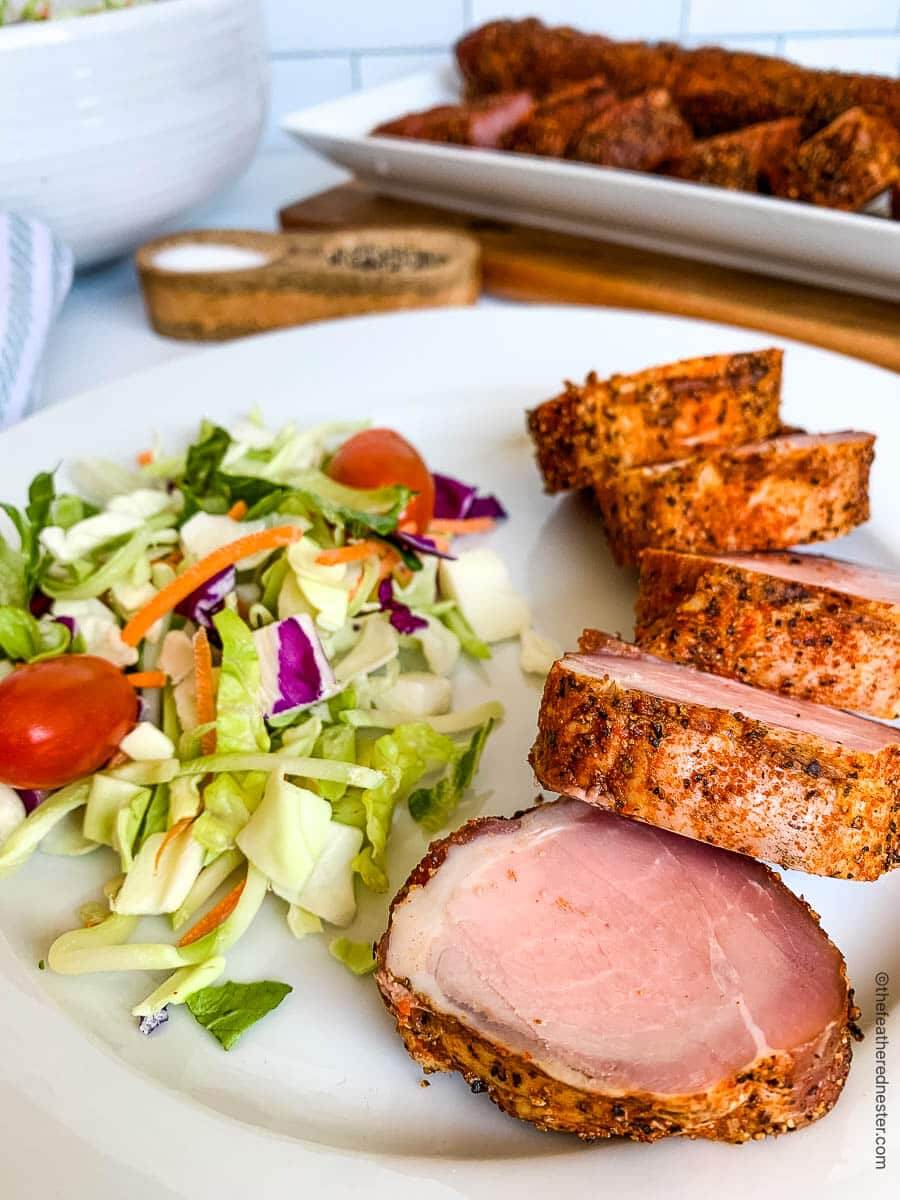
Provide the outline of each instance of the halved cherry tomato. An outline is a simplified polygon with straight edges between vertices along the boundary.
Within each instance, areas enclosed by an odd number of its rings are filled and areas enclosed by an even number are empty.
[[[95,771],[106,763],[135,722],[139,711],[136,694],[121,671],[105,659],[86,655],[69,655],[18,667],[0,683],[0,782],[19,788],[56,788]]]
[[[413,446],[398,433],[389,429],[377,428],[363,431],[352,437],[339,448],[328,467],[328,474],[336,481],[350,486],[367,489],[401,484],[416,492],[400,519],[414,522],[418,533],[425,533],[433,515],[435,495],[434,482],[425,462]]]

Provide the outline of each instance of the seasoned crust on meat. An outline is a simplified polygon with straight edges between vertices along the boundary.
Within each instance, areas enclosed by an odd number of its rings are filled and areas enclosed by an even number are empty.
[[[869,518],[868,477],[874,454],[874,436],[855,432],[824,435],[792,435],[732,448],[716,449],[682,461],[635,467],[598,480],[595,491],[612,551],[617,563],[637,565],[642,549],[654,547],[700,553],[784,549],[793,545],[823,541],[843,535]]]
[[[764,565],[752,569],[737,562],[724,563],[711,558],[648,548],[641,556],[635,639],[649,653],[772,690],[884,718],[900,718],[900,604],[825,586],[766,574]]]
[[[776,192],[788,198],[847,211],[858,211],[900,179],[900,131],[885,118],[858,107],[849,110],[800,146],[793,163],[784,173]]]
[[[519,91],[491,96],[464,104],[438,106],[418,112],[414,112],[379,124],[371,132],[373,136],[397,137],[485,148],[495,147],[520,123],[528,118],[533,109],[533,100],[528,92]]]
[[[539,717],[538,735],[528,758],[542,786],[698,840],[811,874],[872,881],[900,864],[900,741],[872,750],[853,750],[836,741],[707,704],[678,701],[586,673],[575,659],[555,663],[546,681]],[[602,653],[613,640],[596,631],[586,631],[580,643],[584,653]],[[697,674],[697,691],[715,679]]]
[[[584,127],[606,109],[616,104],[617,99],[604,76],[599,76],[553,91],[536,104],[533,114],[509,133],[502,143],[504,149],[550,157],[564,157],[569,153]]]
[[[668,91],[660,88],[642,93],[606,109],[585,126],[571,152],[571,157],[581,162],[638,171],[652,171],[666,162],[679,159],[689,152],[693,139],[691,130],[674,104]]]
[[[863,106],[884,116],[900,129],[900,82],[890,77],[806,68],[776,57],[714,47],[686,49],[670,43],[620,42],[566,28],[549,28],[533,18],[525,21],[495,21],[470,32],[456,45],[457,60],[470,96],[525,87],[539,93],[597,74],[604,74],[623,98],[657,87],[667,88],[697,135],[704,137],[786,117],[802,118],[805,136],[814,133],[852,107]]]
[[[784,189],[789,160],[796,155],[800,142],[800,118],[787,118],[782,120],[756,124],[740,130],[695,142],[685,155],[670,167],[667,172],[674,177],[729,189],[755,192],[763,188],[776,192]]]
[[[598,474],[694,453],[704,446],[736,444],[770,436],[778,431],[782,364],[782,351],[770,349],[757,352],[703,357],[600,380],[593,371],[582,386],[567,382],[565,392],[528,413],[528,422],[547,492],[591,486]]]
[[[799,1128],[828,1113],[840,1095],[850,1066],[852,1022],[859,1015],[847,991],[847,1020],[835,1021],[821,1037],[789,1052],[777,1051],[739,1071],[710,1090],[694,1095],[664,1096],[648,1092],[607,1093],[579,1088],[552,1077],[526,1056],[514,1053],[436,1008],[429,998],[413,991],[408,980],[395,977],[387,966],[391,922],[376,948],[376,983],[409,1054],[426,1072],[459,1071],[474,1093],[485,1092],[499,1108],[544,1130],[570,1132],[583,1139],[625,1137],[646,1143],[674,1135],[740,1143]],[[391,905],[391,918],[413,890],[426,887],[442,865],[450,849],[491,833],[503,833],[511,821],[493,817],[474,819],[449,836],[432,844]],[[817,919],[803,901],[791,896],[793,902]]]

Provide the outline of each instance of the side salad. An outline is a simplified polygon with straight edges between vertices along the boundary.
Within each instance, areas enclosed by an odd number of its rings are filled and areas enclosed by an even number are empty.
[[[267,897],[283,906],[287,929],[296,937],[349,925],[357,911],[357,889],[388,890],[387,847],[399,805],[429,834],[447,825],[473,779],[501,706],[496,700],[465,710],[454,707],[452,677],[460,657],[489,660],[493,643],[519,637],[523,670],[545,673],[557,651],[537,634],[500,558],[487,547],[459,549],[464,535],[486,533],[507,515],[497,499],[451,477],[433,473],[399,433],[337,423],[272,432],[255,415],[229,429],[207,422],[182,456],[145,449],[132,470],[96,459],[71,468],[78,494],[58,491],[51,472],[33,479],[24,509],[2,505],[17,536],[0,542],[0,877],[23,867],[39,847],[64,855],[106,854],[111,876],[99,897],[81,907],[81,927],[62,934],[49,949],[45,965],[62,974],[140,970],[170,972],[133,1012],[147,1033],[166,1020],[170,1006],[184,1004],[228,1049],[245,1028],[280,1002],[290,989],[273,981],[213,987],[226,970],[225,953],[246,933]],[[330,951],[358,975],[374,967],[370,947],[331,934]],[[141,918],[162,915],[172,924],[172,940],[151,943],[137,938]]]
[[[0,0],[0,25],[68,18],[78,16],[85,16],[132,7],[153,1],[148,0],[84,0]]]

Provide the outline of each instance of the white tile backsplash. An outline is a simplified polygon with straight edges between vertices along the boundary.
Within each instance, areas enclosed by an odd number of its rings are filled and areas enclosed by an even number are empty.
[[[900,69],[900,0],[619,0],[466,0],[265,0],[273,62],[273,116],[269,141],[283,145],[285,136],[277,132],[277,117],[283,113],[360,88],[367,88],[439,64],[464,29],[500,17],[539,16],[548,23],[563,23],[625,39],[678,39],[690,45],[715,43],[759,53],[781,54],[812,66],[894,74]]]
[[[759,0],[690,0],[689,28],[691,32],[716,33],[756,32],[773,33],[798,31],[811,32],[849,30],[895,30],[898,20],[898,0]]]
[[[701,33],[687,36],[681,39],[684,44],[691,47],[707,46],[711,44],[729,49],[759,54],[772,55],[779,53],[779,37],[775,34],[767,36],[737,35],[714,36]]]
[[[533,16],[539,17],[549,24],[570,24],[578,28],[603,33],[616,38],[646,38],[675,40],[681,31],[682,0],[626,0],[622,3],[599,4],[594,0],[471,0],[472,24],[477,25],[487,21],[507,17],[517,18]]]
[[[278,59],[272,62],[271,99],[267,145],[285,147],[293,141],[279,129],[280,119],[290,112],[340,96],[353,90],[353,75],[349,56],[335,56],[304,59]]]
[[[390,54],[363,54],[359,56],[359,80],[361,88],[369,88],[421,71],[432,69],[450,60],[449,51],[443,50],[426,53]]]
[[[464,0],[368,0],[265,0],[266,15],[272,49],[277,52],[318,52],[388,48],[444,47],[460,36],[464,23]]]
[[[900,34],[893,35],[846,37],[827,37],[811,39],[787,38],[784,43],[784,56],[806,65],[818,68],[868,72],[891,75],[900,72]]]

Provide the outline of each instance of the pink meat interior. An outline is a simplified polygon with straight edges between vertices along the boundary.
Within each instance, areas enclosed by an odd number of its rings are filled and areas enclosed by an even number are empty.
[[[873,435],[859,431],[838,431],[838,432],[814,434],[791,434],[725,448],[718,447],[708,452],[704,457],[714,459],[719,456],[731,459],[749,456],[762,451],[770,451],[776,455],[780,452],[805,449],[818,445],[825,445],[841,443],[869,443],[875,440]],[[688,457],[631,469],[654,475],[682,465],[693,460]]]
[[[440,869],[424,888],[413,889],[394,913],[387,965],[392,974],[480,1033],[535,1060],[554,1077],[600,1090],[689,1094],[702,1091],[776,1050],[814,1044],[833,1021],[842,1019],[846,1001],[840,957],[802,905],[756,861],[619,817],[573,799],[537,808],[509,826],[494,825],[468,843],[452,847]]]
[[[900,605],[900,574],[880,568],[814,554],[786,553],[776,552],[715,557],[715,561],[786,580],[827,588],[859,597]]]
[[[645,654],[633,646],[610,638],[602,649],[592,654],[566,655],[561,664],[576,674],[598,679],[610,678],[622,689],[641,691],[669,700],[740,713],[747,717],[797,732],[812,734],[854,750],[873,752],[900,741],[900,731],[886,725],[822,705],[787,697]]]

